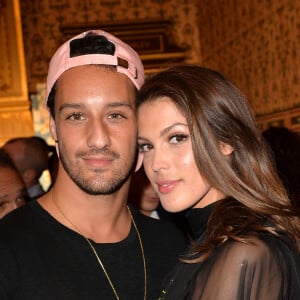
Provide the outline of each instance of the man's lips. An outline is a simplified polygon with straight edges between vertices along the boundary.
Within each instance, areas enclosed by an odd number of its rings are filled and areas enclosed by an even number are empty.
[[[94,156],[92,157],[82,157],[82,158],[86,165],[87,165],[94,168],[101,168],[106,167],[111,164],[114,159],[115,158],[109,157],[103,157],[105,156],[98,157]]]

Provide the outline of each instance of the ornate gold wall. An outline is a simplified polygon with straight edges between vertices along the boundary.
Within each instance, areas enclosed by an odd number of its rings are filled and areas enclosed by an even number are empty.
[[[128,20],[135,21],[157,19],[173,21],[172,33],[176,44],[180,47],[187,49],[185,62],[200,63],[218,69],[234,81],[248,97],[259,120],[264,128],[274,123],[300,130],[300,103],[299,99],[300,89],[300,67],[299,54],[300,44],[300,0],[247,0],[243,1],[229,0],[107,0],[100,1],[91,0],[34,0],[21,2],[23,34],[29,93],[36,93],[37,85],[45,82],[49,60],[56,48],[66,38],[61,30],[62,26],[73,24],[106,24]]]
[[[229,0],[202,0],[198,2],[199,14],[199,25],[203,64],[220,70],[236,83],[248,97],[263,128],[273,124],[284,125],[300,131],[300,0],[247,0],[243,1]]]
[[[0,136],[0,146],[7,140],[16,136],[27,136],[33,134],[33,127],[32,120],[28,98],[27,86],[22,36],[19,4],[19,0],[7,0],[9,1],[0,0],[0,38],[1,42],[0,53]]]
[[[27,67],[27,74],[29,85],[29,92],[35,93],[37,84],[45,82],[49,60],[58,46],[65,38],[60,29],[67,24],[93,24],[97,23],[104,24],[127,20],[138,20],[161,19],[169,20],[173,21],[173,33],[176,44],[181,47],[187,49],[187,61],[192,62],[196,62],[200,60],[200,50],[198,29],[195,25],[198,19],[196,5],[196,1],[192,0],[109,0],[102,1],[88,0],[72,1],[68,0],[34,0],[30,1],[21,1],[22,11],[23,30]]]

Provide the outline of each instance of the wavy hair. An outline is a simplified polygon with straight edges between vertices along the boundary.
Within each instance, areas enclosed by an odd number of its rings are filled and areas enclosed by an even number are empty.
[[[234,200],[222,201],[216,205],[207,225],[207,238],[204,245],[195,245],[193,254],[203,254],[193,262],[202,261],[211,254],[214,248],[220,246],[229,239],[248,243],[247,234],[267,231],[276,236],[280,236],[280,231],[285,231],[300,249],[299,235],[300,237],[299,217],[292,208],[285,189],[280,180],[273,165],[268,148],[257,125],[253,114],[246,98],[228,79],[218,72],[204,67],[193,65],[177,65],[148,78],[138,94],[137,103],[138,107],[145,102],[154,101],[158,98],[166,96],[170,98],[185,117],[189,128],[195,161],[200,172],[212,186]],[[220,151],[220,142],[225,143],[232,146],[234,150],[229,161]]]

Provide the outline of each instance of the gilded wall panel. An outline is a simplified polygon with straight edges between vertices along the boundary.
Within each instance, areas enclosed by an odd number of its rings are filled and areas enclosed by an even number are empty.
[[[279,111],[284,113],[283,119],[287,120],[289,113],[291,117],[298,113],[297,109],[300,105],[300,56],[300,1],[288,0],[248,0],[244,1],[226,0],[203,0],[198,3],[199,11],[199,26],[203,64],[216,68],[231,78],[242,90],[247,96],[258,118],[266,122],[274,116],[278,117]],[[290,121],[285,121],[283,125],[291,125]]]
[[[30,93],[35,93],[37,84],[45,82],[49,60],[58,46],[65,40],[60,28],[66,24],[93,24],[98,23],[103,24],[127,20],[139,20],[162,19],[173,21],[173,34],[175,39],[175,43],[180,47],[187,49],[187,62],[200,62],[200,47],[198,27],[196,26],[198,18],[198,13],[196,5],[197,1],[191,0],[109,0],[102,1],[90,0],[73,1],[67,0],[33,0],[31,1],[21,1],[22,13],[24,44],[27,66],[27,73]]]
[[[7,140],[13,137],[31,135],[33,134],[33,126],[31,117],[30,106],[28,99],[28,94],[26,76],[22,34],[19,4],[19,0],[12,0],[8,1],[0,0],[0,38],[1,42],[0,53],[0,132],[0,146]]]

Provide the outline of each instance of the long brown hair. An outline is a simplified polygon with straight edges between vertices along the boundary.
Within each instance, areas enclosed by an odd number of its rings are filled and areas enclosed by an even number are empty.
[[[138,106],[147,101],[153,101],[160,97],[166,96],[170,98],[185,117],[187,121],[190,133],[195,161],[199,170],[209,183],[235,201],[222,201],[214,209],[207,226],[207,239],[205,245],[195,245],[195,252],[203,254],[197,261],[201,261],[210,255],[214,248],[223,244],[226,240],[231,239],[247,243],[247,233],[266,231],[278,236],[280,231],[285,231],[300,249],[299,235],[300,237],[299,218],[291,206],[286,192],[274,168],[270,154],[247,101],[243,94],[226,78],[220,73],[210,69],[194,65],[177,65],[148,78],[139,93],[137,101]],[[220,151],[220,142],[225,143],[232,146],[234,150],[229,161]]]

